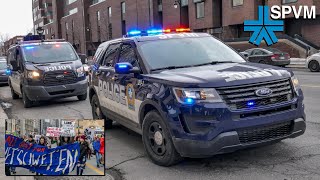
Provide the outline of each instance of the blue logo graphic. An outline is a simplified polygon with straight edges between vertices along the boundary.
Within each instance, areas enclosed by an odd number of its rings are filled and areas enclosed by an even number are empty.
[[[285,31],[284,30],[284,21],[282,20],[270,20],[269,11],[269,6],[259,6],[258,16],[258,20],[245,20],[244,23],[244,31],[252,31],[253,33],[249,41],[249,42],[258,46],[260,45],[262,40],[264,39],[268,46],[269,46],[278,42],[278,38],[276,37],[275,32]]]

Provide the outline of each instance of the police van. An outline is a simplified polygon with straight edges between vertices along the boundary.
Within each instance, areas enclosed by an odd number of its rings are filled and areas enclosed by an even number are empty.
[[[286,138],[293,138],[301,135],[305,132],[306,124],[306,118],[304,110],[303,95],[297,79],[290,70],[263,64],[258,64],[247,62],[234,50],[219,40],[205,33],[199,33],[183,32],[185,29],[167,30],[133,31],[129,32],[127,37],[106,42],[100,45],[94,57],[95,61],[90,80],[89,95],[94,119],[105,119],[106,128],[111,128],[113,120],[142,135],[142,140],[146,151],[151,160],[155,163],[162,166],[169,166],[175,164],[184,157],[207,157],[217,154],[233,152],[240,149],[278,142]]]
[[[36,37],[30,40],[30,37],[12,47],[8,51],[9,75],[9,85],[11,89],[12,98],[15,99],[22,98],[25,109],[33,106],[35,102],[40,101],[76,96],[79,100],[83,101],[87,99],[87,90],[88,86],[85,73],[83,67],[84,57],[82,61],[74,49],[71,44],[62,40],[34,40],[38,38]]]

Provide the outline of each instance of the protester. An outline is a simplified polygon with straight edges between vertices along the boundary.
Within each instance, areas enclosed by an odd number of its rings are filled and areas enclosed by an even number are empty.
[[[100,141],[99,137],[95,137],[95,140],[93,142],[93,147],[96,157],[97,166],[99,169],[100,165],[100,161],[101,157],[100,150]]]
[[[71,143],[70,140],[70,138],[68,137],[62,137],[62,139],[60,143],[59,142],[59,146],[61,146],[66,145]]]
[[[79,137],[80,143],[80,153],[79,160],[77,166],[77,175],[83,175],[83,172],[85,168],[87,152],[89,148],[88,144],[85,140],[85,136],[83,135]]]
[[[29,134],[28,139],[29,140],[25,141],[31,144],[36,144],[35,140],[33,139],[33,135],[31,134]],[[30,170],[30,172],[34,173],[35,172]]]
[[[42,136],[41,136],[39,140],[39,141],[38,145],[41,146],[47,147],[45,146],[47,146],[47,142],[46,137]],[[36,173],[36,175],[42,175],[44,174]]]
[[[104,165],[105,157],[105,149],[104,142],[105,144],[104,135],[103,133],[100,139],[100,150],[99,151],[101,155],[101,160],[100,161],[102,165]]]
[[[52,137],[50,138],[51,142],[51,148],[56,148],[57,147],[59,143],[57,138],[56,137]]]
[[[90,161],[92,154],[92,148],[93,150],[92,144],[88,138],[87,142],[89,146],[89,147],[87,155],[87,159],[89,159]]]

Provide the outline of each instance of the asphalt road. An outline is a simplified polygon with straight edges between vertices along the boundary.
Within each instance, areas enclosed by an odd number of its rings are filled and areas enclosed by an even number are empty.
[[[96,160],[95,155],[92,155],[91,159],[89,160],[87,160],[86,167],[84,171],[83,175],[93,175],[98,176],[105,175],[104,170],[105,169],[101,166],[100,168],[97,168],[96,164]],[[19,176],[24,175],[34,175],[37,173],[30,173],[32,172],[27,169],[23,168],[16,168],[16,174],[14,174]],[[73,176],[76,175],[76,167],[69,175]]]
[[[306,70],[296,70],[295,73],[299,80],[305,95],[305,99],[307,119],[307,129],[305,135],[292,139],[284,140],[277,144],[263,147],[245,150],[204,159],[187,159],[175,166],[168,168],[158,166],[149,161],[144,151],[140,136],[133,132],[117,124],[115,128],[106,132],[106,162],[107,172],[113,175],[115,179],[139,180],[148,179],[173,179],[177,180],[182,179],[207,179],[257,179],[261,180],[266,179],[279,179],[283,180],[296,179],[320,179],[320,92],[320,73],[311,73]],[[10,92],[8,87],[0,87],[0,98],[5,106],[10,107],[6,111],[10,118],[31,118],[35,119],[40,118],[73,118],[88,119],[92,118],[91,113],[89,101],[80,102],[75,98],[71,98],[43,103],[39,106],[28,109],[24,109],[21,100],[12,100],[10,96]]]

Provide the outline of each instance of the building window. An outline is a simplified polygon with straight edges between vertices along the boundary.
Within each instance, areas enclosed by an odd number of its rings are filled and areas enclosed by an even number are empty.
[[[108,17],[109,23],[110,23],[112,15],[112,8],[110,7],[108,7]]]
[[[75,8],[69,11],[69,15],[70,15],[74,14],[78,12],[78,8]]]
[[[100,11],[97,11],[97,20],[99,24],[100,18]]]
[[[77,1],[78,0],[68,0],[67,3],[68,5],[73,3]]]
[[[68,23],[66,21],[65,26],[67,31],[69,28],[68,27]]]
[[[204,14],[205,9],[205,5],[204,2],[198,2],[200,3],[196,3],[196,18],[204,18],[205,12]]]
[[[233,7],[238,6],[244,5],[243,4],[243,0],[232,0],[232,5]]]
[[[282,0],[282,4],[293,3],[297,2],[299,0]]]
[[[125,6],[125,2],[122,2],[121,5],[121,10],[122,14],[125,14],[126,10]]]

